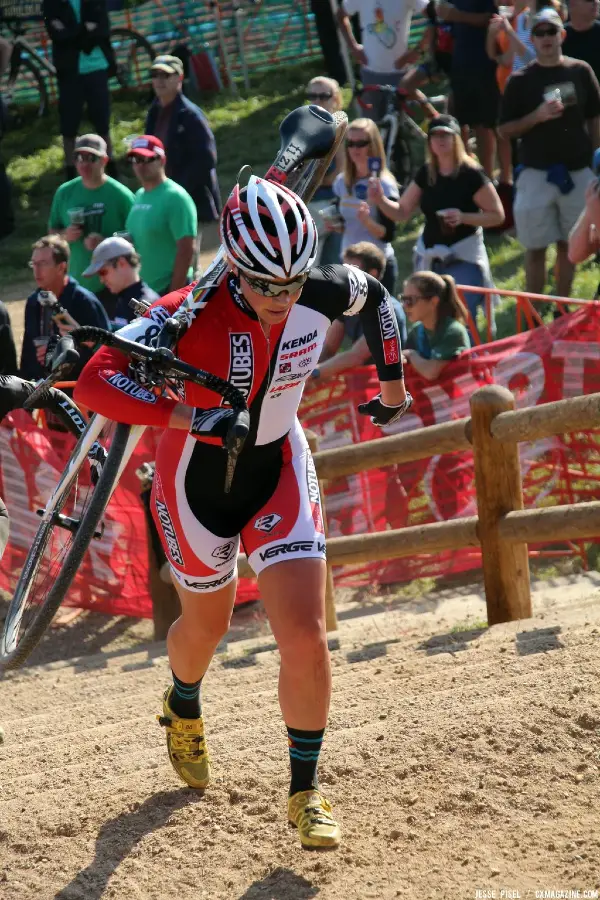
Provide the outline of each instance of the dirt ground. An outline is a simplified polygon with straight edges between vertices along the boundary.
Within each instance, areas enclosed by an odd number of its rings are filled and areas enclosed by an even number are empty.
[[[164,900],[268,900],[430,898],[536,897],[535,891],[582,891],[569,896],[598,896],[600,885],[598,810],[600,750],[599,654],[600,574],[590,573],[534,583],[534,619],[487,629],[480,589],[454,586],[427,596],[343,595],[338,605],[340,627],[332,636],[333,700],[320,777],[344,831],[340,850],[324,854],[301,851],[295,832],[286,824],[287,748],[277,702],[278,657],[259,606],[239,610],[202,689],[215,780],[203,796],[182,786],[170,766],[155,715],[169,674],[164,645],[150,642],[150,623],[83,614],[68,625],[51,629],[29,666],[0,680],[0,719],[5,731],[0,753],[0,886],[1,900]]]

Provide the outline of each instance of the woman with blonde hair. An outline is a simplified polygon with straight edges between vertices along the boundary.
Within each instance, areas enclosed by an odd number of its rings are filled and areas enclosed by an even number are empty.
[[[414,270],[432,269],[435,273],[450,273],[458,284],[478,287],[493,287],[488,257],[483,238],[483,229],[499,226],[505,220],[501,201],[494,186],[478,163],[470,158],[462,141],[459,124],[451,115],[440,115],[431,121],[428,128],[427,161],[418,171],[399,201],[395,202],[385,197],[374,178],[369,185],[369,199],[385,215],[397,221],[406,221],[420,208],[426,220],[414,250]],[[466,292],[465,297],[471,316],[475,322],[478,307],[485,307],[483,294]],[[492,311],[491,332],[496,333]]]
[[[336,200],[333,190],[333,183],[336,177],[343,169],[343,151],[339,150],[324,177],[308,206],[317,227],[319,245],[316,265],[325,265],[339,263],[341,256],[341,233],[326,228],[322,210],[326,210]],[[343,99],[341,89],[337,80],[324,76],[317,76],[309,81],[306,91],[306,99],[311,104],[319,106],[332,114],[342,109],[343,105]]]
[[[409,334],[406,349],[402,350],[405,361],[410,364],[419,375],[429,381],[437,379],[448,363],[470,348],[469,332],[466,327],[467,311],[458,295],[455,282],[451,275],[446,274],[440,275],[431,271],[417,271],[405,281],[402,302],[408,321],[414,326]]]
[[[399,194],[397,182],[388,168],[381,135],[374,121],[366,118],[359,118],[350,123],[346,136],[344,158],[344,171],[335,178],[333,191],[338,200],[338,211],[341,219],[331,221],[327,227],[342,230],[342,254],[352,245],[365,241],[373,243],[385,253],[386,267],[380,282],[393,294],[398,269],[391,242],[396,227],[390,217],[379,210],[376,204],[369,205],[367,201],[369,180],[375,178],[380,186],[382,196],[393,203],[398,200]]]

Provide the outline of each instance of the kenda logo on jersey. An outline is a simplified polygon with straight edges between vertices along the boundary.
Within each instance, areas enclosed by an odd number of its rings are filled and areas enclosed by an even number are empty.
[[[254,365],[252,340],[250,333],[230,333],[230,363],[228,379],[233,385],[241,391],[245,399],[250,395],[253,383]]]
[[[283,342],[281,348],[282,351],[288,350],[303,346],[315,340],[317,336],[317,332],[316,330],[312,332],[299,338],[295,338],[291,340]]]
[[[169,512],[166,504],[163,500],[159,498],[159,493],[162,497],[162,486],[159,478],[155,474],[155,480],[158,478],[156,485],[155,504],[157,513],[168,548],[169,555],[174,562],[182,566],[184,565],[183,558]]]
[[[384,352],[384,358],[385,364],[390,365],[400,362],[399,347],[399,339],[396,328],[395,318],[391,308],[387,301],[383,301],[378,307],[378,314]]]
[[[116,373],[106,380],[114,387],[131,397],[147,403],[156,403],[156,396],[137,383],[133,381],[125,375],[121,373]]]

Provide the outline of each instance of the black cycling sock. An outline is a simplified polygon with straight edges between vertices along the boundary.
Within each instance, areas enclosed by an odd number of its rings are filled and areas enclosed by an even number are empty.
[[[202,679],[192,683],[186,683],[178,679],[176,675],[172,672],[174,687],[169,702],[170,709],[179,717],[192,719],[200,717],[201,713],[200,688]]]
[[[314,731],[305,731],[287,727],[291,770],[291,781],[289,793],[290,797],[297,792],[318,788],[317,766],[325,729]]]

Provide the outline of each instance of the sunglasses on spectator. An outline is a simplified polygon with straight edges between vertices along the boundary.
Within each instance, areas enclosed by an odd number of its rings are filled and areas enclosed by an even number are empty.
[[[414,296],[405,295],[401,295],[400,299],[402,303],[407,309],[411,309],[419,300],[427,300],[432,299],[418,295]]]
[[[177,73],[169,73],[159,70],[150,70],[150,79],[166,80],[173,76],[177,76]]]
[[[313,101],[326,100],[331,99],[333,95],[332,92],[325,92],[321,93],[315,92],[307,92],[306,96],[308,100]]]
[[[532,36],[540,38],[548,37],[558,35],[559,29],[555,27],[546,27],[548,28],[534,29],[532,32]]]
[[[243,278],[254,291],[264,297],[274,297],[286,293],[293,294],[300,290],[304,285],[308,277],[308,273],[304,273],[291,281],[281,283],[271,282],[261,279],[256,279],[249,276],[244,273]]]
[[[86,163],[97,163],[102,161],[102,157],[100,157],[94,154],[85,152],[79,152],[74,154],[75,162]]]
[[[366,139],[354,140],[349,139],[345,141],[348,148],[367,148],[370,144],[370,140]]]
[[[131,165],[146,165],[154,161],[160,157],[151,157],[131,156],[129,158]]]

